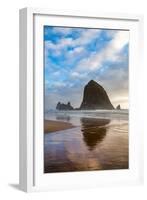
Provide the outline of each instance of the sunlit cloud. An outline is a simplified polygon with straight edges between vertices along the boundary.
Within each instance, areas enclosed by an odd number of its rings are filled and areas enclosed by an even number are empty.
[[[111,41],[107,46],[107,47],[100,52],[92,52],[90,56],[87,58],[83,58],[85,59],[81,60],[77,67],[77,70],[80,71],[84,71],[88,69],[93,70],[95,70],[101,67],[102,67],[103,62],[110,61],[116,62],[121,61],[122,58],[121,57],[120,52],[123,47],[127,44],[128,44],[129,40],[129,32],[127,31],[123,31],[123,34],[122,31],[118,31],[114,36],[114,37]]]

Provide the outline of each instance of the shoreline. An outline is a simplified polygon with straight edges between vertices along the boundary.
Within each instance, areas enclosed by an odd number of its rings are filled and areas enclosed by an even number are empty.
[[[75,126],[68,122],[59,121],[51,120],[44,120],[44,133],[50,133],[63,130],[74,128]]]

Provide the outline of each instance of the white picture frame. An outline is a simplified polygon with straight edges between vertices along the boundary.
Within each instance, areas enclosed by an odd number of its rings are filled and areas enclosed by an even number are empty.
[[[138,82],[136,80],[143,75],[140,69],[143,68],[143,17],[139,15],[118,14],[106,13],[98,13],[78,11],[56,11],[45,9],[24,8],[20,10],[20,146],[19,150],[20,154],[20,176],[20,189],[27,192],[40,191],[44,191],[60,189],[71,189],[86,188],[102,186],[108,186],[141,184],[143,181],[143,128],[141,125],[141,109],[140,111],[141,100],[136,97],[144,91],[138,88],[142,88],[142,81]],[[43,72],[42,67],[38,68],[43,64],[42,43],[40,35],[42,26],[47,23],[51,25],[70,26],[94,27],[120,29],[125,29],[130,30],[130,37],[131,41],[130,46],[130,59],[129,63],[130,67],[129,72],[130,106],[130,115],[129,146],[130,166],[128,170],[111,170],[87,172],[76,172],[49,174],[42,174],[42,168],[43,134],[42,130],[43,126]],[[94,26],[97,21],[98,25]],[[38,45],[36,46],[36,40]]]

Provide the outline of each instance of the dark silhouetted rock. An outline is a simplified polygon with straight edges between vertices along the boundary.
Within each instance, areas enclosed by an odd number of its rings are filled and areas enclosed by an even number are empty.
[[[106,135],[107,129],[105,125],[109,124],[110,122],[110,120],[108,119],[102,119],[86,118],[81,118],[81,130],[83,134],[83,139],[85,143],[89,150],[94,150],[97,145],[103,141]]]
[[[112,105],[106,92],[103,87],[96,82],[92,80],[91,81],[90,80],[86,86],[85,85],[84,91],[83,100],[80,107],[81,110],[85,110],[102,109],[114,109],[113,105]]]
[[[115,108],[118,110],[122,109],[121,108],[121,106],[119,105]]]
[[[67,104],[66,104],[58,102],[56,108],[58,110],[73,110],[73,107],[71,105],[69,101]]]

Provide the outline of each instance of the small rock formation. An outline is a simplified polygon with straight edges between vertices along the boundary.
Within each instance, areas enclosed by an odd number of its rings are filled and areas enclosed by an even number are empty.
[[[73,107],[71,105],[69,101],[67,104],[66,104],[58,102],[56,108],[58,110],[73,110]]]
[[[83,100],[80,107],[80,110],[86,110],[103,109],[114,109],[113,105],[112,105],[108,96],[106,92],[103,87],[93,80],[92,80],[90,81],[89,81],[87,85],[84,87],[84,91]]]
[[[122,109],[121,108],[120,104],[115,108],[118,110]]]

